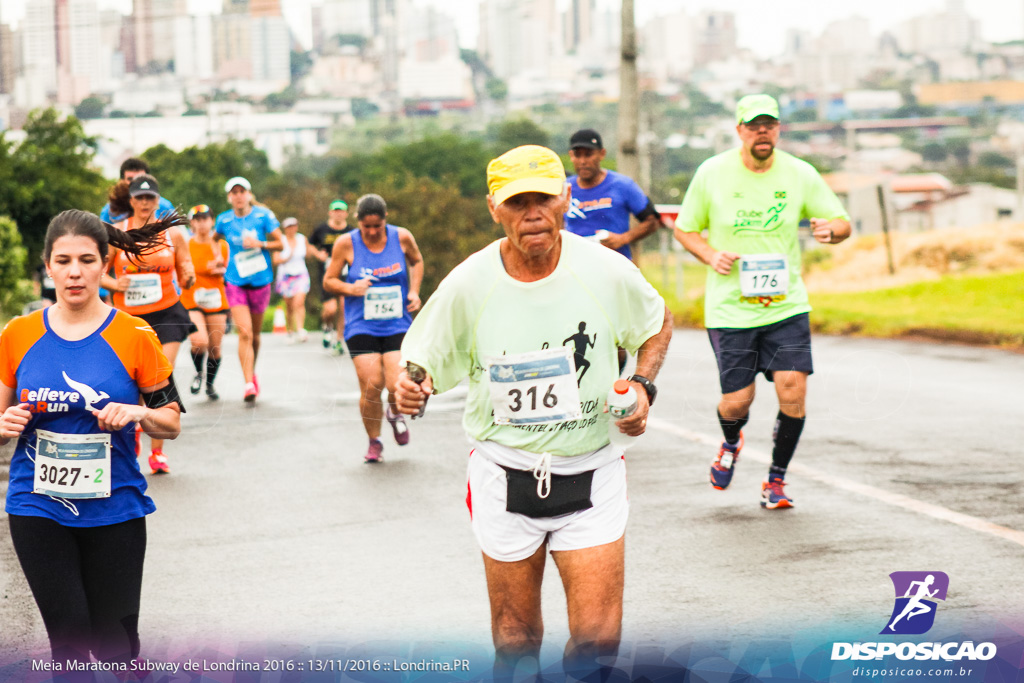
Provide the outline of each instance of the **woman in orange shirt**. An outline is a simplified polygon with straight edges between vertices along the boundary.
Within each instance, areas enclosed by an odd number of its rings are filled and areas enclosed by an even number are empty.
[[[197,330],[190,335],[191,352],[196,374],[190,386],[191,393],[196,396],[202,388],[205,368],[206,394],[210,400],[218,400],[219,396],[214,388],[214,382],[221,360],[221,343],[226,330],[228,307],[224,284],[224,277],[229,251],[228,243],[222,239],[215,239],[213,231],[214,219],[210,206],[203,204],[192,208],[188,215],[193,234],[188,244],[191,258],[196,270],[196,280],[194,286],[183,291],[181,300]]]
[[[111,263],[114,276],[104,275],[102,285],[113,293],[114,307],[146,320],[155,330],[164,352],[173,367],[179,347],[194,329],[188,314],[179,301],[179,284],[185,288],[191,287],[196,279],[186,240],[179,230],[170,230],[163,233],[165,247],[140,257],[128,254],[118,249],[112,249]],[[111,208],[127,204],[130,216],[115,227],[128,231],[139,229],[153,221],[160,197],[158,183],[154,177],[143,174],[129,181],[121,180],[110,193]],[[163,440],[153,438],[148,461],[153,474],[170,473],[167,459],[163,451]]]

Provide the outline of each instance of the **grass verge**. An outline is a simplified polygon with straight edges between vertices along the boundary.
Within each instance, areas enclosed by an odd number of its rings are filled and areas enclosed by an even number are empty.
[[[853,334],[876,337],[916,337],[963,343],[1024,348],[1024,319],[1019,304],[1024,286],[1024,271],[989,275],[961,276],[947,276],[937,280],[872,291],[841,293],[810,293],[810,300],[814,310],[811,314],[812,330],[831,334]]]
[[[1024,271],[1007,273],[963,276],[955,275],[889,288],[858,292],[810,293],[812,330],[819,333],[889,338],[915,338],[966,344],[997,346],[1024,351],[1024,317],[1020,304],[1024,290]],[[676,287],[678,268],[668,269],[668,275],[658,266],[644,263],[642,270],[648,279],[662,295],[673,314],[677,326],[703,327],[703,288],[704,266],[683,266],[684,287]]]

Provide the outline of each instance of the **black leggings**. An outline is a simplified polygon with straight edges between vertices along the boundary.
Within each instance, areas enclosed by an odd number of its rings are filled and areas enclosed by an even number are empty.
[[[146,539],[145,517],[107,526],[78,528],[65,526],[44,517],[9,515],[11,536],[15,550],[40,612],[49,637],[53,659],[61,662],[70,659],[88,662],[90,649],[98,660],[108,662],[129,662],[139,655],[138,619]]]

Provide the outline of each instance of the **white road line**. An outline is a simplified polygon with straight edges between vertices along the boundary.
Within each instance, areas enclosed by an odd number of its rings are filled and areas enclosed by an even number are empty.
[[[858,494],[898,507],[990,535],[1024,546],[1024,532],[994,524],[983,519],[960,513],[941,506],[926,502],[838,476],[825,473],[799,463],[792,463],[788,469],[803,476],[842,490]],[[720,445],[722,438],[689,430],[658,418],[648,418],[648,427],[702,444],[714,447]],[[764,464],[770,464],[771,460],[770,454],[745,446],[742,453],[743,457]]]

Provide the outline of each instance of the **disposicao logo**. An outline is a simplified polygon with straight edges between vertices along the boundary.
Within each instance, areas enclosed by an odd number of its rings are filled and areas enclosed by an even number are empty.
[[[895,602],[891,615],[879,635],[918,635],[926,633],[933,626],[939,601],[946,601],[949,584],[949,575],[939,571],[904,571],[890,573],[895,592]],[[946,661],[965,660],[989,660],[996,656],[997,648],[992,642],[975,643],[971,641],[958,642],[875,642],[833,643],[831,660],[878,660],[888,656],[895,656],[901,660],[942,660]]]
[[[944,601],[947,595],[949,583],[948,575],[939,571],[905,571],[891,573],[890,577],[894,585],[896,598],[892,613],[885,627],[880,633],[909,635],[924,634],[933,626],[938,601]]]

